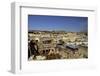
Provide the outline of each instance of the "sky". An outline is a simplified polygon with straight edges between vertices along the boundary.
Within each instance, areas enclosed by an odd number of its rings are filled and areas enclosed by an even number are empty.
[[[44,15],[28,15],[28,30],[34,30],[49,31],[59,31],[74,32],[80,32],[87,31],[88,25],[88,17],[82,17],[68,16],[52,16],[48,15],[50,16]]]

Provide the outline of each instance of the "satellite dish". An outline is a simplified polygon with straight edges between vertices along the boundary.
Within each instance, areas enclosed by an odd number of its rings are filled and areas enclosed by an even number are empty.
[[[40,39],[39,38],[35,38],[35,40],[40,41]]]

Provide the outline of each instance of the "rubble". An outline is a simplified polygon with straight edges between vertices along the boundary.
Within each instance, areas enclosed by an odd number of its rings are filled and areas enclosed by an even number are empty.
[[[41,31],[37,32],[39,31],[34,32],[34,30],[32,33],[32,30],[30,34],[30,31],[28,37],[29,43],[32,39],[34,41],[32,42],[36,45],[33,46],[35,50],[36,47],[35,53],[34,51],[33,53],[29,58],[29,60],[45,60],[60,59],[72,59],[77,58],[75,59],[80,58],[88,58],[88,42],[86,33],[80,32],[81,33],[77,32],[79,33],[75,32],[56,32],[52,31],[54,32],[48,31]]]

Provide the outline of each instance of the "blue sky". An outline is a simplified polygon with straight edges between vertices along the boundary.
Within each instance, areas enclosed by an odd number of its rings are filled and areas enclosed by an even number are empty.
[[[54,16],[40,15],[28,15],[28,30],[34,30],[49,31],[55,31],[53,30],[57,31],[55,30],[59,31],[63,31],[62,30],[64,31],[71,32],[76,32],[87,31],[88,23],[88,18],[86,17],[81,17],[67,16]]]

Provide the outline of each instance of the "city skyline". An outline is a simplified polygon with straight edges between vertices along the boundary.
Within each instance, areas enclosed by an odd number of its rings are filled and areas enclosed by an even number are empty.
[[[88,26],[88,17],[82,17],[68,16],[52,16],[48,15],[50,16],[46,15],[28,15],[28,30],[34,30],[49,31],[59,31],[74,32],[87,32]]]

